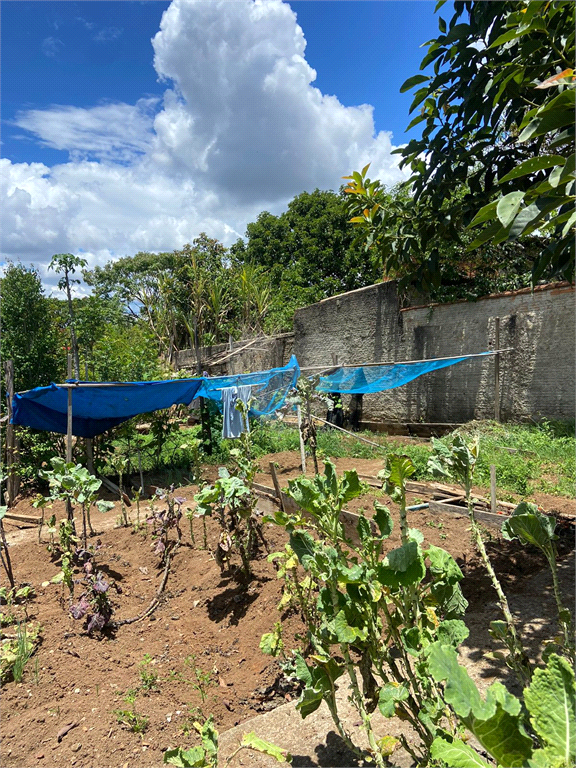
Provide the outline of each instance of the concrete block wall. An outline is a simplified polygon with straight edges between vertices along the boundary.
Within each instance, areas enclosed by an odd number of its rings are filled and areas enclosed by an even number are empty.
[[[294,333],[285,333],[267,337],[258,337],[254,339],[244,339],[227,344],[221,344],[202,348],[200,352],[203,370],[207,370],[213,376],[237,374],[285,366],[288,362],[293,351]],[[192,348],[178,352],[178,368],[190,370],[193,376],[196,372],[196,353]],[[234,355],[229,354],[236,351]]]
[[[294,327],[294,351],[301,366],[332,365],[335,354],[339,363],[393,362],[469,354],[494,349],[496,318],[500,318],[500,348],[514,347],[513,351],[500,354],[500,411],[502,420],[570,419],[575,417],[575,321],[574,287],[563,283],[485,297],[475,302],[458,301],[450,304],[403,307],[394,282],[386,282],[333,297],[296,311]],[[494,418],[494,361],[492,357],[473,359],[421,377],[403,387],[363,398],[363,421],[440,422],[464,422],[475,418]]]

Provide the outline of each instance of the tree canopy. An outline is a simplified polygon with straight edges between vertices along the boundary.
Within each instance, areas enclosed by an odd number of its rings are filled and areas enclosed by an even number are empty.
[[[574,2],[515,1],[482,3],[468,0],[454,2],[454,14],[448,23],[439,16],[440,35],[426,44],[428,51],[421,64],[421,72],[408,79],[400,90],[417,89],[410,109],[417,114],[408,127],[423,124],[422,136],[396,151],[401,157],[400,166],[411,169],[411,177],[403,186],[408,193],[392,211],[380,184],[367,178],[367,168],[350,176],[347,192],[352,199],[353,222],[364,230],[366,242],[380,251],[387,272],[411,276],[427,287],[440,284],[442,255],[448,243],[456,243],[474,255],[488,242],[492,247],[541,234],[538,249],[531,240],[532,281],[555,276],[574,279],[574,156]]]
[[[62,350],[53,312],[49,301],[44,294],[38,272],[33,268],[28,268],[20,264],[9,263],[3,276],[0,280],[0,291],[2,298],[0,305],[0,358],[4,361],[11,359],[14,364],[14,381],[15,391],[20,391],[57,381],[65,367],[65,351]]]
[[[380,279],[382,271],[377,259],[365,251],[361,243],[355,243],[355,234],[349,226],[346,199],[342,194],[316,189],[313,193],[304,192],[298,195],[289,203],[286,211],[278,216],[265,211],[260,214],[255,222],[247,224],[246,241],[240,240],[231,247],[231,257],[237,263],[251,263],[266,269],[273,290],[267,325],[268,330],[278,329],[287,330],[291,328],[294,310],[332,295],[368,285]]]

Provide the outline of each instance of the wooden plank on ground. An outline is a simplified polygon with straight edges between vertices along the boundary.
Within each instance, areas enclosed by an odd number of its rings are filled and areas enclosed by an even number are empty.
[[[39,525],[43,517],[37,517],[28,515],[24,515],[11,512],[7,511],[3,519],[12,520],[18,523],[21,523],[33,525]]]
[[[467,508],[454,504],[446,503],[446,501],[439,501],[431,500],[429,503],[429,509],[431,513],[440,515],[445,514],[461,517],[468,517]],[[475,509],[475,515],[476,519],[486,525],[500,529],[503,521],[509,516],[506,514],[495,514],[486,511]]]

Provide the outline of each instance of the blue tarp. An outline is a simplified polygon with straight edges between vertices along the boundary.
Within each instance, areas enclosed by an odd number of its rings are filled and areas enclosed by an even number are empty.
[[[284,405],[288,393],[296,384],[301,371],[294,355],[286,366],[265,371],[240,375],[147,382],[131,382],[112,385],[104,383],[72,389],[73,407],[72,434],[83,437],[93,437],[135,416],[179,404],[189,405],[192,400],[200,396],[220,402],[222,389],[234,386],[252,386],[250,416],[268,416]],[[374,366],[340,368],[329,375],[321,376],[318,391],[348,394],[375,393],[401,386],[426,373],[447,367],[471,358],[492,354],[486,352],[479,355],[470,355],[444,359]],[[67,433],[67,388],[52,384],[47,387],[40,387],[14,396],[12,423],[41,430],[63,433]]]
[[[221,389],[236,386],[251,386],[250,415],[258,417],[269,415],[283,406],[288,392],[295,387],[301,372],[296,358],[293,354],[286,366],[254,373],[217,377],[205,377],[197,396],[202,396],[211,400],[221,401]]]
[[[202,379],[187,379],[152,382],[129,382],[121,385],[80,387],[72,388],[73,435],[91,438],[137,415],[169,407],[175,404],[189,404],[202,384]],[[52,384],[47,387],[41,387],[14,396],[12,423],[37,429],[67,434],[67,388]]]
[[[344,394],[355,394],[376,393],[401,386],[424,374],[450,366],[471,358],[491,354],[491,352],[480,353],[480,354],[433,360],[352,368],[348,367],[339,369],[329,375],[321,376],[317,390],[325,392],[336,392]]]
[[[270,414],[284,404],[286,394],[295,384],[300,372],[296,359],[294,355],[285,367],[257,373],[215,378],[211,377],[147,382],[130,382],[118,384],[102,383],[84,387],[80,386],[72,388],[72,435],[91,438],[137,415],[167,408],[177,404],[189,405],[195,397],[202,396],[221,401],[221,389],[231,386],[248,385],[253,386],[253,400],[251,414],[258,416]],[[67,408],[68,388],[52,384],[46,387],[39,387],[24,393],[15,395],[13,399],[13,413],[11,423],[36,429],[67,434]]]

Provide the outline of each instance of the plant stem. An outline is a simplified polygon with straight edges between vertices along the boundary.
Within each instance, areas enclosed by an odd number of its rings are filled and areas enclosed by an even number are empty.
[[[525,682],[530,682],[532,675],[530,664],[517,635],[515,624],[506,596],[495,572],[485,547],[479,527],[474,514],[474,509],[471,497],[471,481],[467,477],[465,485],[466,498],[474,542],[491,580],[498,597],[498,601],[506,622],[512,642],[512,660],[514,667]]]
[[[3,566],[5,570],[12,589],[15,589],[15,584],[11,562],[2,519],[0,519],[0,531],[1,543],[0,552]]]
[[[564,635],[566,648],[571,652],[571,656],[574,661],[574,641],[572,621],[568,622],[561,617],[566,614],[567,609],[563,607],[558,577],[555,546],[552,543],[549,550],[547,547],[544,551],[548,561],[552,573],[553,589],[559,617],[559,621],[562,627]]]
[[[339,644],[346,663],[346,667],[350,678],[352,689],[352,698],[362,719],[363,726],[366,732],[374,761],[379,768],[383,768],[386,764],[378,747],[371,724],[371,720],[370,716],[366,710],[363,696],[359,688],[355,667],[350,656],[348,644]]]

